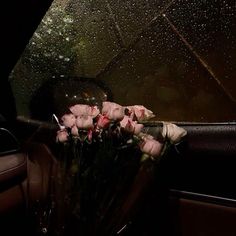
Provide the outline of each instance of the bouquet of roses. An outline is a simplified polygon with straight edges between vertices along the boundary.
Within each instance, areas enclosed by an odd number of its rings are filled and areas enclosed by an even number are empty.
[[[96,106],[92,106],[81,104],[74,105],[70,107],[68,113],[62,116],[60,122],[55,115],[60,129],[57,133],[56,139],[60,146],[58,154],[58,159],[59,165],[55,188],[55,216],[58,226],[58,234],[65,235],[110,235],[115,234],[116,227],[115,224],[121,221],[119,211],[125,203],[134,179],[143,163],[147,160],[152,161],[158,160],[166,151],[168,146],[179,142],[186,134],[185,130],[170,123],[163,123],[160,140],[157,140],[152,136],[144,132],[144,126],[142,122],[154,117],[153,112],[140,105],[128,106],[124,106],[111,102],[103,102],[101,109]]]

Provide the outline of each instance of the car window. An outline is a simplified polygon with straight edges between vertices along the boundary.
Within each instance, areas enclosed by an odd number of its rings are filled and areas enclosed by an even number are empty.
[[[104,1],[94,0],[55,0],[41,22],[11,74],[10,81],[14,92],[18,115],[41,120],[49,120],[53,113],[61,114],[68,104],[77,103],[99,104],[105,100],[111,100],[123,105],[141,104],[145,106],[156,114],[155,120],[183,121],[196,122],[221,122],[236,121],[236,46],[235,1],[195,0],[108,0]]]

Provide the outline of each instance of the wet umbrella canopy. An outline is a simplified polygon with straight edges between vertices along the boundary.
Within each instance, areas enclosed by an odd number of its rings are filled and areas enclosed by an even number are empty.
[[[73,105],[80,103],[101,107],[103,101],[111,100],[111,94],[109,90],[105,87],[101,83],[97,82],[90,78],[83,78],[69,77],[67,78],[56,78],[49,80],[40,87],[31,99],[30,108],[32,118],[35,119],[50,121],[52,118],[53,114],[57,114],[58,116],[62,116],[66,112],[68,112],[68,108]]]
[[[97,1],[55,0],[40,24],[10,76],[10,80],[15,96],[18,115],[40,119],[48,119],[48,115],[37,114],[34,103],[46,108],[49,100],[39,99],[47,95],[39,95],[43,87],[66,78],[76,78],[87,77],[104,85],[110,92],[111,98],[118,103],[123,105],[132,104],[142,104],[150,109],[157,115],[154,119],[161,120],[209,122],[222,122],[235,121],[236,113],[235,81],[236,49],[235,38],[236,34],[235,21],[235,1],[172,0],[160,1],[156,0],[120,1]],[[95,91],[94,84],[90,82],[89,97],[83,97],[84,89],[80,88],[80,80],[78,79],[78,85],[64,84],[60,87],[57,82],[58,89],[84,99],[99,100],[103,95]],[[58,110],[63,103],[60,99],[62,93],[60,92],[57,99]],[[77,93],[74,88],[78,88]],[[45,105],[41,102],[45,100]],[[76,84],[75,80],[71,83]]]

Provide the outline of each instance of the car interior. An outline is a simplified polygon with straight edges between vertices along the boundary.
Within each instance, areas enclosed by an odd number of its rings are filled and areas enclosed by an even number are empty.
[[[177,0],[171,1],[141,0],[123,1],[33,0],[18,1],[10,0],[2,9],[1,20],[2,21],[0,87],[0,235],[55,235],[47,230],[51,220],[45,213],[49,207],[53,189],[52,183],[57,171],[57,163],[55,138],[58,127],[51,115],[56,114],[59,118],[71,102],[89,102],[109,100],[123,104],[143,104],[158,114],[152,120],[144,123],[146,132],[155,135],[159,134],[162,121],[170,121],[183,128],[188,132],[184,140],[174,147],[165,159],[161,161],[155,173],[143,173],[139,186],[145,186],[140,191],[134,192],[133,199],[137,203],[132,211],[127,206],[128,217],[118,224],[117,235],[127,235],[202,236],[236,236],[236,192],[234,182],[236,178],[236,87],[235,76],[236,48],[235,44],[236,30],[235,18],[236,12],[234,1],[217,1]]]

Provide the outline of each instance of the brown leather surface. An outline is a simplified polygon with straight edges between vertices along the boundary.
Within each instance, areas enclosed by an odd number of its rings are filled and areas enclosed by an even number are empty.
[[[0,157],[0,184],[4,183],[13,179],[21,176],[26,175],[27,168],[27,164],[26,157],[25,155],[21,153],[16,153],[18,154],[13,154]]]
[[[22,205],[25,205],[26,201],[25,197],[23,190],[23,186],[20,184],[17,185],[12,187],[3,192],[0,192],[0,215],[15,208],[17,208]]]
[[[50,189],[51,178],[53,177],[53,168],[55,163],[55,159],[46,145],[37,143],[32,143],[27,147],[28,157],[28,167],[27,174],[28,172],[27,181],[28,189],[27,189],[29,201],[34,202],[40,200],[46,199],[48,196]]]
[[[37,202],[42,201],[42,202],[49,197],[51,179],[53,175],[55,161],[52,155],[46,145],[38,143],[29,143],[25,149],[24,154],[20,153],[10,155],[6,156],[0,157],[0,215],[6,211],[10,211],[21,206],[30,206]],[[9,182],[9,180],[11,184],[5,184]],[[12,179],[17,181],[11,181]]]
[[[236,208],[227,206],[192,200],[180,198],[178,201],[172,202],[172,206],[171,209],[173,226],[172,226],[175,230],[174,236],[236,236],[236,225],[235,227],[236,219]]]

